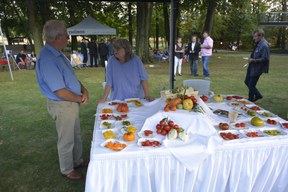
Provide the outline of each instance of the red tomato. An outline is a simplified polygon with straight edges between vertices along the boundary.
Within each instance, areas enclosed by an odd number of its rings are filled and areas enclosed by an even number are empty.
[[[161,126],[166,125],[166,121],[165,120],[161,120],[160,123],[160,125],[163,125]]]
[[[244,123],[240,123],[241,127],[245,127],[247,125]]]
[[[169,126],[172,127],[174,126],[174,123],[171,119],[168,123]]]
[[[178,128],[179,130],[179,125],[175,124],[173,128],[177,130]]]
[[[157,131],[157,134],[161,134],[162,130],[161,129],[157,129],[156,133]]]
[[[157,130],[162,128],[163,127],[159,124],[157,124],[156,127]]]
[[[165,136],[167,135],[167,131],[166,130],[162,130],[161,133],[164,137]]]
[[[241,127],[241,124],[240,123],[236,123],[235,126],[236,127]]]
[[[165,125],[164,128],[165,131],[169,132],[171,129],[172,128],[168,125]]]

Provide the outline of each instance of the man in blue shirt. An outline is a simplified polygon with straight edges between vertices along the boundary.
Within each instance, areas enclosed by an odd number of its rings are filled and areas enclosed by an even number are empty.
[[[268,73],[269,69],[270,53],[270,49],[268,43],[265,39],[264,36],[264,32],[262,29],[258,29],[253,32],[253,38],[256,44],[254,49],[248,61],[249,62],[249,66],[247,70],[246,78],[245,79],[245,83],[249,89],[248,99],[253,102],[263,98],[262,94],[259,91],[256,87],[256,85],[262,73]]]
[[[46,42],[39,55],[36,67],[36,76],[41,91],[47,98],[47,103],[48,111],[52,118],[55,120],[58,137],[57,147],[58,151],[60,168],[62,175],[72,180],[81,179],[81,174],[74,170],[76,167],[87,166],[88,162],[82,159],[82,143],[80,131],[79,108],[80,104],[84,104],[88,103],[89,95],[87,90],[77,78],[70,63],[61,51],[67,46],[69,37],[64,23],[56,20],[51,20],[46,22],[43,31]]]

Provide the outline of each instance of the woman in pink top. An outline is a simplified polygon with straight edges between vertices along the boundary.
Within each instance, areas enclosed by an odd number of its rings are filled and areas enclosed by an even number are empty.
[[[209,60],[212,55],[213,43],[213,39],[210,37],[208,32],[204,31],[203,35],[204,41],[202,45],[201,46],[202,65],[203,67],[203,75],[205,79],[210,79],[210,75],[208,65]]]

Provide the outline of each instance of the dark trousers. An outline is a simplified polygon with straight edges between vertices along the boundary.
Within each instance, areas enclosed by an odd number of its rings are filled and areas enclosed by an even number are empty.
[[[100,63],[102,67],[105,67],[105,62],[107,59],[107,55],[100,55]]]
[[[97,62],[97,55],[93,54],[90,54],[90,67],[93,67],[93,58],[95,61],[95,67],[98,67]]]
[[[88,58],[87,53],[83,53],[83,63],[87,63]]]
[[[256,85],[260,77],[260,75],[256,76],[251,76],[249,75],[249,71],[247,71],[247,74],[245,79],[245,83],[247,86],[249,90],[248,99],[249,100],[253,102],[256,99],[262,98],[263,97],[256,87]]]

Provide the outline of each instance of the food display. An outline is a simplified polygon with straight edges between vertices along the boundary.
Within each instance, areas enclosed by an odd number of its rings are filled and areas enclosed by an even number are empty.
[[[249,108],[252,110],[257,111],[261,110],[261,108],[257,106],[253,106]]]
[[[128,126],[131,125],[131,122],[127,120],[123,120],[125,121],[122,121],[122,125],[124,126]]]
[[[222,130],[228,130],[229,129],[229,125],[226,123],[219,123],[218,127]]]
[[[263,130],[264,133],[271,136],[276,136],[283,135],[283,132],[280,131],[275,129],[276,130]]]
[[[230,140],[239,139],[239,134],[238,133],[228,132],[220,132],[219,136],[220,135],[224,140]]]
[[[124,141],[134,141],[135,139],[135,132],[126,132],[128,133],[124,133],[123,137]]]
[[[133,103],[136,105],[134,106],[140,107],[144,105],[140,102],[140,101],[136,99],[131,99],[133,100],[128,100],[125,102],[129,103]]]
[[[205,102],[207,102],[209,99],[209,97],[205,95],[202,95],[200,98]]]
[[[288,122],[280,122],[281,126],[286,129],[288,129]]]
[[[226,100],[230,101],[234,98],[232,96],[226,96]]]
[[[252,103],[245,100],[239,100],[239,102],[245,105],[248,105]]]
[[[213,112],[214,114],[226,117],[228,117],[229,113],[228,111],[220,109],[218,109]]]
[[[264,112],[260,112],[259,114],[266,118],[273,118],[277,116],[269,112],[265,111]]]
[[[223,96],[218,94],[219,95],[214,95],[213,98],[215,102],[223,102]]]
[[[234,107],[240,106],[241,105],[237,102],[232,102],[228,105],[230,105]]]
[[[102,145],[106,148],[110,149],[114,151],[118,151],[116,152],[123,150],[125,148],[126,148],[127,145],[126,144],[119,141],[114,140],[110,140],[107,142],[104,143],[106,144]]]
[[[239,100],[243,99],[243,97],[238,95],[233,95],[232,97],[235,99]]]
[[[236,128],[241,129],[245,129],[247,126],[247,124],[243,122],[239,123],[235,123],[232,125]]]
[[[125,112],[125,113],[129,111],[129,107],[128,107],[127,103],[119,103],[117,106],[116,110],[119,112]]]
[[[153,138],[149,139],[141,138],[143,139],[139,139],[138,141],[138,145],[142,147],[160,147],[162,145],[160,140],[154,139]]]
[[[247,115],[252,116],[256,116],[258,114],[256,112],[252,110],[248,110],[246,113]]]
[[[137,130],[137,128],[133,126],[129,125],[129,126],[124,127],[121,129],[123,133],[130,132],[131,133],[135,133]]]
[[[116,136],[114,132],[115,131],[110,130],[102,132],[103,138],[106,140],[111,139],[115,139],[116,137]]]
[[[114,106],[119,104],[121,102],[117,101],[112,101],[107,104]]]
[[[252,118],[251,121],[250,121],[253,126],[260,127],[264,125],[265,123],[262,119],[256,116]]]
[[[267,119],[267,121],[266,121],[268,125],[277,125],[277,121],[276,121],[272,119]]]
[[[113,109],[109,108],[103,108],[102,111],[102,113],[113,113]]]
[[[99,117],[101,120],[107,120],[112,118],[112,114],[106,113],[102,114],[100,114]]]
[[[103,121],[102,121],[100,125],[100,129],[110,129],[114,127],[114,125],[115,121],[113,120],[105,120]]]
[[[112,116],[115,120],[119,121],[128,117],[128,115],[127,114],[123,114],[117,115],[119,114],[113,114]]]
[[[263,137],[263,135],[260,135],[262,134],[256,131],[250,131],[252,132],[247,132],[246,135],[248,137]]]

